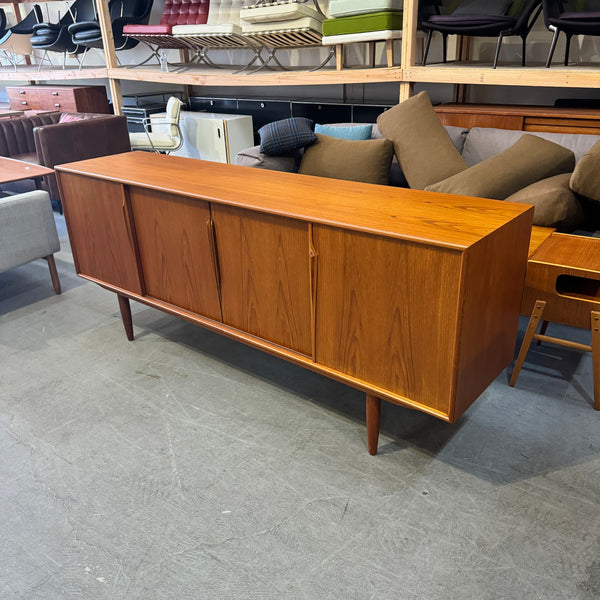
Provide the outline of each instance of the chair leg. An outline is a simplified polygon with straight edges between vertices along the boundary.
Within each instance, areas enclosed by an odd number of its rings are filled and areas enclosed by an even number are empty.
[[[444,33],[443,36],[443,63],[446,63],[447,61],[447,34]]]
[[[51,255],[44,257],[48,264],[50,274],[54,290],[57,295],[61,294],[61,286],[55,262],[54,255]]]
[[[550,67],[553,56],[556,46],[558,39],[559,34],[559,30],[555,28],[555,31],[551,45],[549,53],[546,64],[546,68]]]
[[[526,35],[522,37],[522,67],[526,67]]]
[[[494,70],[497,66],[497,64],[500,52],[503,39],[503,33],[501,32],[498,37],[493,65]]]
[[[426,65],[427,58],[430,46],[432,35],[432,31],[434,30],[429,30],[427,34],[427,37],[425,45],[425,49],[423,54],[423,58],[421,63],[423,67],[424,66]]]
[[[571,36],[570,34],[567,34],[566,40],[565,53],[564,62],[564,66],[568,66],[570,50]]]

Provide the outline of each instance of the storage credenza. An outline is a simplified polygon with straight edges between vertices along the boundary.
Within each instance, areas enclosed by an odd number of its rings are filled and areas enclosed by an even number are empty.
[[[367,432],[371,454],[377,450],[380,398],[414,408],[454,423],[513,358],[533,213],[531,206],[255,169],[135,151],[56,167],[77,274],[116,292],[128,337],[134,338],[128,299],[133,299],[201,325],[367,392]]]

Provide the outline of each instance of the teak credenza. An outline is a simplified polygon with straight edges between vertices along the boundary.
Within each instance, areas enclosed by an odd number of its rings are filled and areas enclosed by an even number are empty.
[[[531,206],[255,169],[150,153],[134,152],[67,164],[56,167],[77,274],[117,293],[127,337],[134,339],[129,298],[199,324],[367,392],[367,444],[372,455],[377,451],[381,399],[417,409],[454,423],[513,358],[533,214]]]

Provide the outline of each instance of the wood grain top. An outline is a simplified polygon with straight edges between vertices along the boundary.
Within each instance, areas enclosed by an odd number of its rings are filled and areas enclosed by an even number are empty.
[[[552,233],[539,247],[530,259],[530,262],[561,266],[591,272],[600,273],[600,239],[598,238],[558,233]]]
[[[53,169],[36,164],[0,156],[0,183],[5,183],[27,179],[40,177],[54,173]]]
[[[367,184],[223,164],[167,155],[142,152],[131,152],[60,165],[56,170],[185,195],[191,197],[299,219],[461,250],[468,248],[512,219],[528,212],[533,214],[533,207],[527,205]]]
[[[446,104],[436,105],[434,108],[436,112],[445,113],[479,114],[502,115],[510,115],[538,117],[550,117],[576,119],[592,119],[596,120],[600,119],[600,109],[588,108],[578,108],[522,105],[488,104],[448,103]]]

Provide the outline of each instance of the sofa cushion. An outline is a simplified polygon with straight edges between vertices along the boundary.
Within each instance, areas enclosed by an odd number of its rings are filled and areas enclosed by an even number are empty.
[[[313,130],[314,121],[301,117],[294,117],[269,123],[258,130],[261,139],[260,150],[261,152],[275,156],[286,154],[303,147],[316,141],[317,137]]]
[[[434,110],[426,92],[421,92],[381,114],[377,120],[379,132],[394,143],[394,151],[409,184],[413,188],[420,189],[456,174],[466,169],[466,164],[457,150]]]
[[[332,18],[343,17],[374,12],[395,11],[402,11],[403,7],[403,0],[371,0],[367,3],[363,0],[330,0],[329,5],[329,12]]]
[[[573,191],[587,198],[600,202],[600,142],[597,142],[578,162],[570,179],[570,186]]]
[[[299,149],[290,153],[277,156],[272,156],[267,154],[261,153],[259,145],[240,151],[236,156],[236,165],[241,166],[288,172],[297,172],[303,152]]]
[[[389,172],[393,154],[393,144],[387,139],[357,141],[340,139],[319,134],[317,142],[306,148],[299,169],[299,173],[309,175],[384,185],[388,184]]]
[[[583,223],[584,213],[580,200],[574,192],[569,188],[570,173],[563,173],[534,183],[507,197],[507,201],[528,204],[535,206],[533,225],[549,227],[554,227],[562,231],[571,231]]]
[[[401,11],[391,11],[387,12],[376,12],[339,18],[328,19],[323,22],[323,36],[333,36],[387,30],[401,30],[403,17]]]
[[[502,152],[517,142],[526,132],[518,130],[510,130],[474,127],[469,131],[464,144],[462,155],[467,165],[471,166]],[[600,135],[562,133],[535,132],[530,134],[552,141],[574,152],[577,161],[597,142],[600,141]]]
[[[557,144],[533,135],[525,134],[515,144],[503,152],[446,179],[427,187],[428,191],[456,194],[502,200],[521,189],[535,182],[558,174],[571,172],[576,164],[573,152]]]
[[[294,1],[290,1],[285,3],[277,2],[247,5],[243,7],[240,12],[240,19],[248,23],[266,23],[270,26],[277,22],[284,21],[282,22],[308,17],[321,21],[325,18],[312,7],[305,4]]]
[[[366,140],[371,139],[372,133],[372,125],[367,124],[363,125],[329,125],[315,124],[315,134],[321,134],[340,139],[353,140]]]

